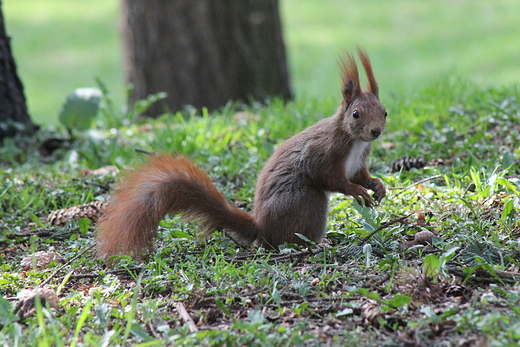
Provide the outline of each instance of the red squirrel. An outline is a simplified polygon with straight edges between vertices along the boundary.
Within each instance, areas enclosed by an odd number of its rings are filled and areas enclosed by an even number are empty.
[[[172,215],[181,214],[186,221],[198,220],[206,235],[222,228],[242,241],[274,249],[283,243],[306,244],[297,234],[302,234],[310,241],[321,242],[326,232],[329,193],[336,192],[352,196],[362,205],[362,198],[367,206],[372,206],[372,199],[367,190],[372,190],[374,200],[379,201],[386,196],[386,192],[381,180],[370,176],[366,163],[371,147],[371,142],[379,137],[384,129],[387,113],[378,98],[378,86],[373,73],[370,61],[365,51],[358,48],[358,53],[368,79],[368,88],[364,92],[360,86],[358,71],[354,56],[348,52],[340,64],[342,69],[342,104],[334,115],[320,121],[285,141],[272,155],[258,177],[252,214],[247,213],[229,202],[216,188],[207,174],[188,159],[180,155],[172,157],[166,154],[151,155],[146,163],[127,173],[118,184],[110,202],[99,223],[99,233],[97,237],[99,257],[107,258],[114,255],[130,255],[138,257],[149,251],[156,236],[159,222],[168,214]]]

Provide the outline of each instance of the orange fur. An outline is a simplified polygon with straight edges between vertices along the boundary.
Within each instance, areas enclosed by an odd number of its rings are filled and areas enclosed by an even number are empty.
[[[345,57],[340,61],[340,65],[342,72],[342,83],[344,87],[351,80],[354,84],[354,91],[356,95],[361,94],[361,89],[359,79],[359,74],[356,62],[354,56],[350,53],[346,53]]]
[[[202,230],[208,234],[220,227],[236,232],[239,237],[244,233],[243,240],[251,242],[254,238],[254,228],[251,216],[228,202],[215,187],[208,176],[191,161],[181,156],[172,157],[165,154],[150,157],[147,163],[127,173],[119,183],[106,210],[99,223],[100,232],[97,236],[99,254],[105,257],[118,254],[141,255],[144,250],[150,248],[156,236],[157,228],[160,221],[166,214],[175,215],[181,213],[186,220],[197,220],[201,222]]]
[[[358,53],[368,79],[368,87],[367,92],[371,93],[378,97],[379,91],[378,85],[374,76],[371,64],[367,54],[366,51],[358,47]]]

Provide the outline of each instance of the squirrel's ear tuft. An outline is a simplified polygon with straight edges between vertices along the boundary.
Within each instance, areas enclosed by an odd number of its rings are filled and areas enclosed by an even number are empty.
[[[357,97],[361,94],[361,90],[359,80],[359,76],[356,62],[353,55],[348,52],[345,57],[340,61],[340,66],[342,70],[342,91],[344,99],[347,105],[349,104]]]
[[[368,87],[367,91],[378,97],[378,85],[376,80],[374,76],[370,61],[368,55],[365,50],[359,47],[356,49],[358,50],[358,54],[360,58],[368,79]]]

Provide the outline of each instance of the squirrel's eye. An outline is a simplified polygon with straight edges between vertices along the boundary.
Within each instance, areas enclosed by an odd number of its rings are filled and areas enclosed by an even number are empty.
[[[385,111],[384,117],[387,118],[387,111]]]
[[[358,119],[360,115],[359,114],[358,110],[354,110],[352,114],[355,119]]]

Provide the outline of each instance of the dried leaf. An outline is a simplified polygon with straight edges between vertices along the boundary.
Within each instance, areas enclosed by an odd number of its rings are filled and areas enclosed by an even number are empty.
[[[95,170],[84,170],[81,172],[82,176],[110,176],[115,177],[119,173],[119,169],[115,166],[111,165],[110,166],[106,166]]]

